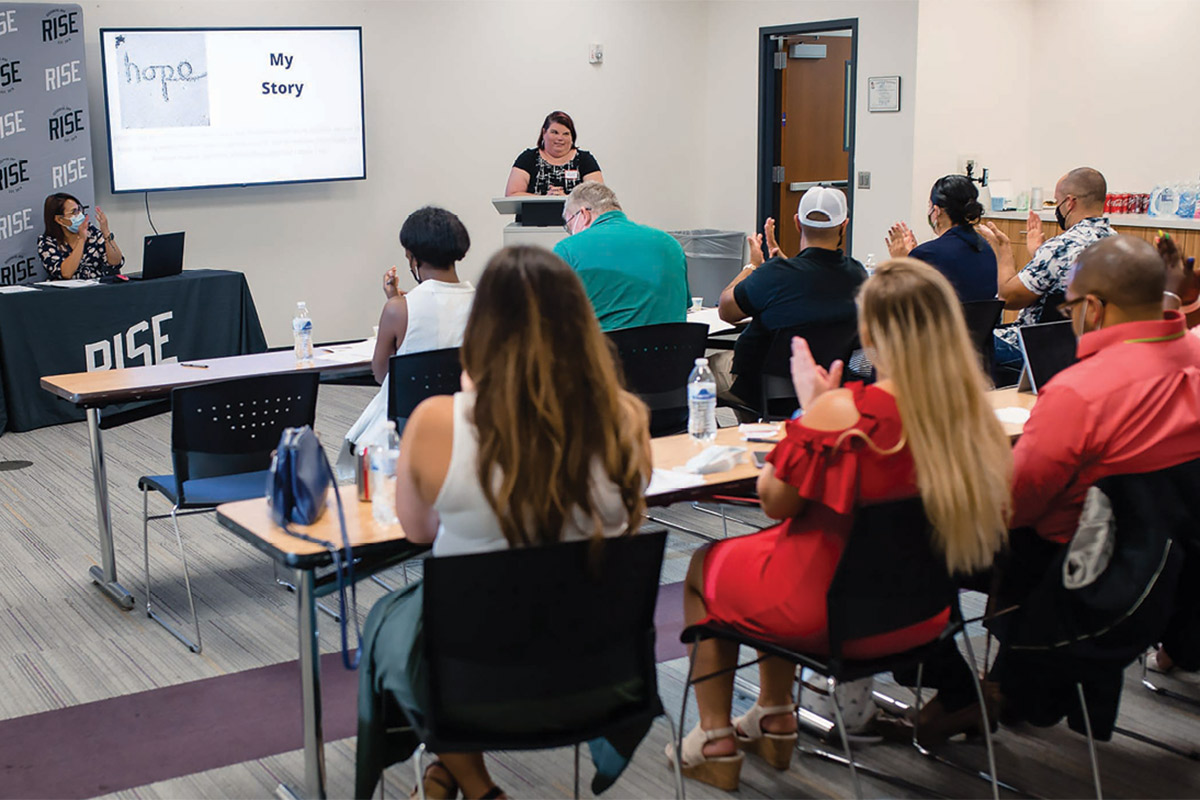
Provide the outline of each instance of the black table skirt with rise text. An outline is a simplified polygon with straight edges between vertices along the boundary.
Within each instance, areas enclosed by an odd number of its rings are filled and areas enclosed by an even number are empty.
[[[150,281],[134,281],[77,288],[44,287],[36,291],[0,295],[0,431],[23,431],[84,419],[85,411],[40,389],[41,376],[253,353],[266,351],[266,342],[244,274],[221,270],[189,270],[179,275]]]

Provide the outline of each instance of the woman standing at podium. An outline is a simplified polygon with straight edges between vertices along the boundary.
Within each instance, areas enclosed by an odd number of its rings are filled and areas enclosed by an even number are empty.
[[[56,193],[48,196],[44,204],[45,232],[38,237],[37,250],[50,280],[73,279],[92,279],[118,274],[124,263],[124,257],[109,227],[106,215],[97,207],[94,212],[98,225],[91,225],[80,201],[67,193]]]
[[[522,152],[514,162],[506,187],[505,196],[524,195],[566,196],[576,185],[584,181],[604,182],[599,165],[590,152],[576,149],[576,131],[572,118],[563,111],[553,111],[545,118],[535,146]]]

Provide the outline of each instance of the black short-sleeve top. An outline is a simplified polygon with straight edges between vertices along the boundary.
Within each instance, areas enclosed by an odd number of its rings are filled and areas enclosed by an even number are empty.
[[[118,274],[125,263],[124,257],[116,266],[108,264],[106,254],[106,243],[100,230],[95,226],[89,224],[87,237],[82,258],[76,271],[72,277],[76,279],[93,279]],[[71,255],[71,247],[44,233],[38,236],[37,249],[49,280],[63,280],[62,262]]]
[[[521,169],[530,175],[530,181],[527,191],[537,195],[547,195],[551,186],[560,186],[567,194],[589,174],[600,171],[600,166],[590,152],[577,149],[571,160],[561,165],[555,165],[545,161],[538,148],[531,148],[522,152],[514,162],[513,167]]]

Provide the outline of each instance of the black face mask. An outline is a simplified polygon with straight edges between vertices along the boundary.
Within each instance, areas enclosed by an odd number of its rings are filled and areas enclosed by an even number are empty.
[[[1061,210],[1061,205],[1055,207],[1055,218],[1060,230],[1065,231],[1067,230],[1067,221]]]

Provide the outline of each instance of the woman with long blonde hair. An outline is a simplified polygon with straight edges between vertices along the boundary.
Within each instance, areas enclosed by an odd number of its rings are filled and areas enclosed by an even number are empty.
[[[835,361],[828,372],[815,364],[804,340],[793,340],[792,375],[804,415],[786,425],[786,437],[769,456],[757,484],[764,513],[782,523],[753,535],[725,540],[698,552],[692,560],[684,594],[686,624],[717,621],[796,649],[819,653],[828,646],[825,599],[857,507],[920,496],[936,534],[935,539],[949,570],[963,575],[988,568],[1007,538],[1011,447],[984,394],[988,388],[967,333],[958,300],[949,282],[934,269],[914,259],[901,258],[884,263],[863,286],[859,299],[861,336],[880,377],[874,385],[851,384],[839,389],[843,364]],[[732,672],[695,684],[701,721],[683,741],[681,762],[686,775],[726,789],[736,788],[743,758],[739,748],[759,754],[775,767],[786,770],[796,741],[792,664],[771,658],[760,663],[760,695],[748,714],[731,721]],[[849,658],[879,657],[930,642],[946,627],[948,610],[904,630],[844,643],[843,652]],[[697,644],[695,674],[712,674],[736,665],[737,647],[712,638]]]
[[[434,557],[546,545],[556,542],[633,534],[641,524],[651,469],[647,408],[622,387],[614,353],[599,326],[578,276],[559,258],[544,249],[523,246],[501,249],[488,263],[479,282],[462,343],[462,391],[451,397],[433,397],[418,405],[403,432],[397,466],[396,509],[408,540],[431,544]],[[404,760],[404,752],[380,747],[382,732],[363,723],[373,710],[362,703],[378,688],[411,713],[420,714],[421,682],[405,668],[422,649],[417,623],[421,615],[421,589],[406,587],[378,601],[364,627],[357,795],[370,797],[382,761]],[[424,774],[427,797],[490,797],[503,796],[489,776],[481,753],[444,753]]]

